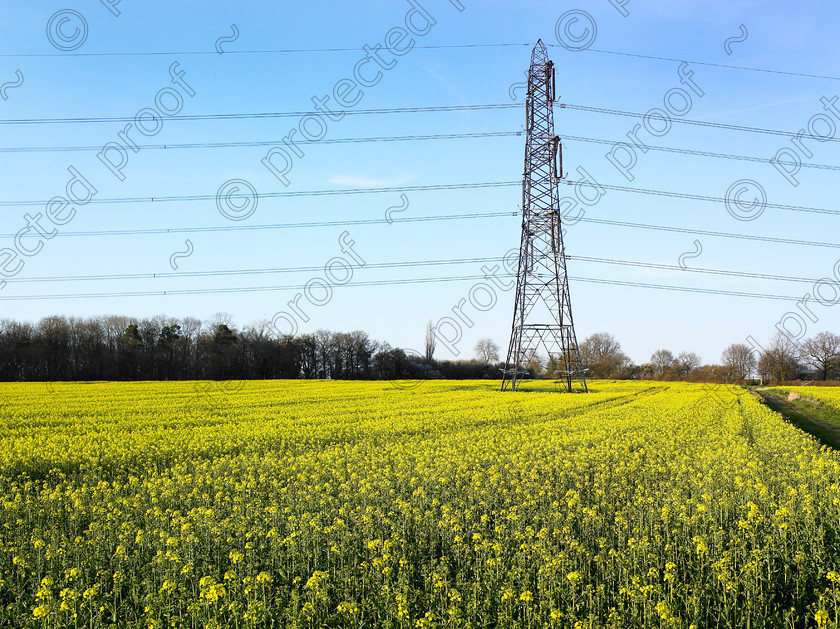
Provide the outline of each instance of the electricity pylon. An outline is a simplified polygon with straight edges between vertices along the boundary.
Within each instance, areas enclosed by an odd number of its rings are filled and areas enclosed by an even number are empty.
[[[540,39],[533,50],[529,73],[526,103],[526,142],[522,208],[523,212],[522,229],[513,320],[510,341],[501,389],[516,389],[531,360],[543,349],[547,355],[549,370],[554,372],[568,391],[573,391],[573,383],[579,383],[581,391],[588,392],[573,324],[560,213],[558,183],[562,175],[562,149],[559,137],[554,134],[553,107],[555,96],[555,75],[553,62],[548,59],[546,47]]]

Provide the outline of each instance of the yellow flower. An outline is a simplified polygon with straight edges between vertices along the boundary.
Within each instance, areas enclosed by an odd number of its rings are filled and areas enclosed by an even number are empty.
[[[830,618],[829,613],[825,610],[821,609],[816,612],[814,618],[817,623],[817,627],[825,627]]]
[[[33,609],[33,614],[34,618],[39,619],[49,614],[49,607],[45,605],[39,605]]]
[[[320,571],[315,571],[305,584],[304,589],[312,590],[316,591],[320,589],[322,582],[328,578],[328,574],[324,572]]]

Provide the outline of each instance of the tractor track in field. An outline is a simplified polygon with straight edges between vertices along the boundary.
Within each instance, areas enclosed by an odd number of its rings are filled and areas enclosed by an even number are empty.
[[[667,386],[660,385],[649,387],[639,391],[635,391],[631,393],[610,398],[593,403],[581,408],[569,409],[569,412],[555,416],[555,418],[571,418],[589,412],[594,409],[604,410],[605,409],[612,409],[636,402],[647,397],[655,395],[667,389]]]

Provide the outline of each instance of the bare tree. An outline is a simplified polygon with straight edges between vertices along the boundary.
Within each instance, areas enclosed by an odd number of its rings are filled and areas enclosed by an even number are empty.
[[[676,361],[677,368],[681,376],[686,376],[700,367],[702,360],[696,353],[683,351],[677,356]]]
[[[656,373],[664,376],[668,369],[672,368],[675,363],[675,359],[672,353],[669,350],[661,349],[656,351],[652,354],[650,359]]]
[[[581,361],[584,367],[588,369],[588,377],[603,378],[618,377],[631,360],[621,351],[620,343],[611,334],[603,332],[593,334],[584,340],[580,347]]]
[[[540,372],[547,363],[547,360],[538,353],[536,348],[529,348],[526,352],[524,357],[526,366],[536,374]]]
[[[475,350],[481,360],[486,364],[488,364],[492,361],[499,361],[499,346],[489,338],[485,338],[478,341],[475,347]]]
[[[186,316],[180,322],[182,328],[183,334],[193,342],[196,340],[200,332],[202,324],[201,320],[194,317]]]
[[[724,350],[721,358],[723,365],[726,369],[727,379],[733,382],[739,382],[750,376],[756,369],[757,362],[752,348],[744,344],[732,344]]]
[[[840,337],[836,334],[828,332],[821,332],[811,339],[807,339],[802,343],[800,354],[801,359],[816,370],[824,381],[828,379],[829,372],[837,363],[840,358]]]
[[[251,322],[245,326],[243,332],[250,340],[262,342],[268,341],[271,337],[271,322],[267,319],[260,319]]]
[[[791,379],[795,377],[800,366],[797,360],[800,351],[795,343],[788,335],[778,330],[771,342],[761,356],[758,363],[758,370],[761,375],[777,382]]]
[[[333,377],[331,370],[331,364],[333,364],[332,356],[337,348],[337,340],[335,334],[329,330],[319,329],[314,332],[313,336],[316,346],[317,363],[316,372],[318,378],[329,378]]]
[[[231,314],[226,312],[217,312],[209,319],[206,322],[207,329],[212,334],[217,330],[220,325],[224,325],[232,329],[233,325],[233,318]]]
[[[428,362],[432,360],[436,345],[436,341],[434,333],[434,327],[432,321],[429,320],[426,327],[425,340],[425,357]]]
[[[186,316],[180,320],[182,335],[182,361],[190,372],[193,373],[197,362],[197,349],[202,327],[202,321],[194,317]]]

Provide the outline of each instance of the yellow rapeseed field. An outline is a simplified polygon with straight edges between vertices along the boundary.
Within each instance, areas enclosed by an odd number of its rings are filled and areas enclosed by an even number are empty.
[[[531,391],[499,393],[499,382],[429,381],[415,387],[382,382],[255,381],[236,387],[191,383],[0,384],[3,447],[0,452],[0,626],[27,627],[764,627],[836,626],[840,612],[840,456],[788,424],[741,389],[674,383],[592,383],[591,395],[559,393],[552,382],[530,384]]]

